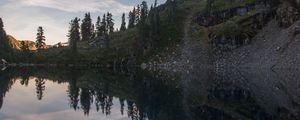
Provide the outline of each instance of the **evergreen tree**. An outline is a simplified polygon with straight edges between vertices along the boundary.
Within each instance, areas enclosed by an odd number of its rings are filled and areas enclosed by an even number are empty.
[[[135,25],[139,24],[141,15],[141,9],[140,5],[137,5],[137,8],[135,12]]]
[[[101,36],[103,36],[107,34],[108,33],[106,19],[106,15],[104,14],[102,19],[101,26],[101,32],[102,32]]]
[[[79,94],[80,90],[78,86],[77,88],[78,81],[77,83],[78,75],[77,77],[78,73],[76,72],[71,72],[73,73],[70,82],[69,80],[68,93],[70,106],[75,110],[79,109],[78,108],[79,97],[80,93]]]
[[[134,27],[135,25],[134,26],[135,21],[135,17],[134,13],[130,11],[128,15],[128,20],[129,18],[128,23],[128,27],[129,29]]]
[[[141,9],[140,13],[141,11],[140,20],[141,24],[145,24],[148,13],[148,9],[147,2],[145,1],[143,1],[141,5]]]
[[[46,81],[45,80],[41,78],[38,78],[34,81],[36,81],[36,88],[37,98],[38,100],[42,100],[44,91],[45,91],[45,83]]]
[[[106,28],[108,30],[108,34],[112,33],[114,30],[114,22],[112,21],[114,21],[112,17],[114,16],[112,14],[108,12],[106,18],[107,16],[106,21],[107,21],[106,24],[107,25]]]
[[[1,29],[5,26],[4,25],[1,17],[0,19],[0,27]]]
[[[96,37],[102,36],[101,25],[101,17],[99,16],[97,17],[96,28]]]
[[[125,15],[125,13],[123,13],[122,17],[122,21],[120,29],[120,31],[125,31],[126,29]]]
[[[96,37],[95,24],[92,24],[91,31],[91,35],[90,40],[94,39]]]
[[[40,49],[46,45],[45,40],[46,40],[44,35],[44,31],[42,27],[40,27],[42,26],[38,27],[37,32],[36,42],[36,46],[39,50]]]
[[[86,12],[85,17],[82,21],[81,28],[81,33],[82,41],[87,41],[91,39],[93,31],[92,24],[92,20],[90,14],[91,13],[87,13]]]
[[[147,24],[146,19],[147,21],[148,13],[148,7],[146,2],[144,0],[141,5],[141,13],[140,20],[138,25],[139,33],[138,32],[139,36],[139,48],[144,50],[143,55],[146,55],[147,52],[150,48],[152,43],[149,38],[149,24]]]
[[[0,55],[1,55],[5,54],[11,50],[11,47],[10,47],[8,42],[6,33],[4,29],[4,25],[2,20],[0,17]]]
[[[69,35],[68,33],[69,41],[69,45],[73,53],[77,53],[77,42],[80,41],[80,35],[79,28],[80,30],[79,21],[81,20],[76,17],[75,19],[71,21],[70,26]]]

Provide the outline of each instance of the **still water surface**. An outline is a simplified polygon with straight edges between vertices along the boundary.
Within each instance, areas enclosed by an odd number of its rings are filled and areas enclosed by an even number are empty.
[[[120,71],[92,69],[87,70],[71,69],[24,68],[9,68],[0,72],[0,119],[3,120],[106,120],[207,120],[230,120],[234,119],[275,120],[295,120],[300,119],[300,81],[298,72],[286,72],[262,71],[255,71],[211,70],[197,70],[184,73],[169,74],[158,72],[150,72],[139,70],[118,70]]]

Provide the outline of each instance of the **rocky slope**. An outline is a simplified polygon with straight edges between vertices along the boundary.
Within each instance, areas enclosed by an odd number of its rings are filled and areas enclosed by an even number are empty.
[[[300,21],[298,21],[300,16],[298,8],[294,6],[299,6],[299,4],[292,4],[289,2],[285,1],[278,7],[277,11],[276,18],[272,20],[261,30],[258,33],[252,40],[251,44],[247,45],[229,52],[219,52],[216,56],[216,65],[226,65],[238,67],[242,67],[269,68],[288,68],[293,69],[291,68],[297,69],[300,64],[299,60],[300,58]],[[295,3],[300,2],[295,0]]]
[[[215,12],[206,15],[213,17],[203,17],[203,12],[200,16],[196,14],[190,14],[188,18],[185,20],[184,35],[181,46],[181,56],[177,57],[173,57],[165,62],[157,65],[160,68],[170,71],[174,70],[183,72],[188,71],[192,71],[198,68],[211,68],[216,69],[224,67],[249,68],[261,68],[265,69],[286,68],[294,69],[300,67],[300,24],[299,17],[300,19],[299,8],[300,4],[299,0],[291,0],[289,1],[282,1],[279,3],[263,3],[259,2],[234,9],[229,10],[231,11],[221,10],[224,12]],[[229,14],[229,17],[218,19],[218,21],[214,21],[214,17],[219,17],[224,13]],[[238,26],[238,28],[230,26],[226,29],[224,23],[233,23]],[[238,12],[245,8],[252,8],[245,12]],[[199,32],[200,30],[201,34],[193,34]],[[219,35],[224,37],[216,37]]]
[[[36,45],[35,47],[35,42],[28,40],[18,40],[13,37],[14,36],[8,35],[7,34],[7,39],[9,44],[12,48],[16,50],[20,50],[24,47],[28,48],[29,50],[33,51],[37,50]],[[23,46],[24,45],[26,46]]]
[[[216,64],[220,66],[220,65],[225,66],[225,65],[230,66],[262,68],[297,68],[300,64],[299,60],[300,58],[300,48],[299,50],[300,42],[300,34],[296,31],[300,25],[300,21],[298,21],[288,28],[284,29],[280,28],[277,24],[278,21],[273,20],[252,39],[252,43],[248,45],[232,51],[230,52],[219,52],[216,56]]]

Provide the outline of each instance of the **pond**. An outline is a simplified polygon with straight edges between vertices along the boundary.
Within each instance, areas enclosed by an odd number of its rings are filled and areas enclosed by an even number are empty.
[[[137,69],[116,70],[100,69],[57,68],[7,68],[0,71],[0,120],[7,120],[96,120],[190,120],[216,120],[220,119],[224,120],[241,119],[288,120],[295,120],[300,119],[300,76],[299,72],[278,72],[266,70],[249,70],[199,69],[185,72],[173,73],[168,73],[156,71],[145,71]]]

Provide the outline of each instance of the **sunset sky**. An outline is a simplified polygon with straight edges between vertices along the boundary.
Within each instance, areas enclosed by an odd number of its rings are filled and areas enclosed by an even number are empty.
[[[93,18],[93,22],[96,23],[96,17],[100,15],[101,16],[108,11],[113,13],[115,21],[115,28],[119,28],[121,20],[121,15],[124,11],[127,17],[128,12],[136,5],[142,2],[144,0],[0,0],[0,16],[3,20],[7,34],[13,35],[16,39],[21,40],[31,40],[35,41],[36,33],[38,26],[43,26],[45,31],[46,41],[47,44],[54,44],[60,42],[66,42],[69,25],[70,20],[76,17],[83,18],[85,12],[90,12]],[[149,6],[154,3],[154,0],[146,0]],[[165,2],[165,0],[158,0],[159,4]]]

